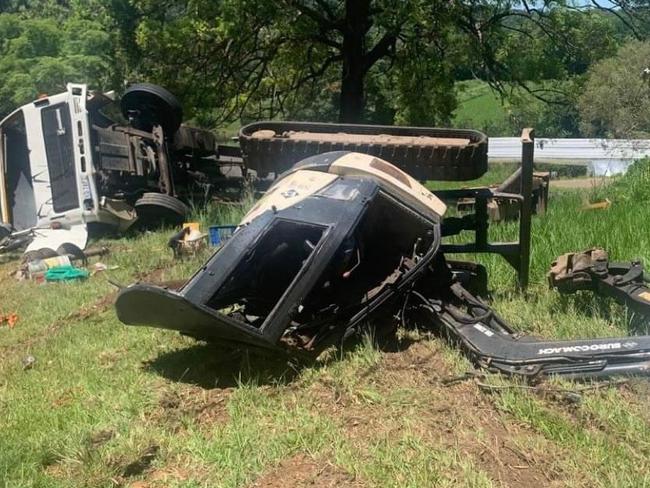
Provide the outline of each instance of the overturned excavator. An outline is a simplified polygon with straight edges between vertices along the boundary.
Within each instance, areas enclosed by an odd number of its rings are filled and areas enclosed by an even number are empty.
[[[616,374],[647,374],[650,370],[650,337],[603,338],[568,341],[546,341],[519,335],[473,292],[485,287],[486,275],[479,265],[446,260],[446,253],[458,250],[441,244],[442,236],[457,232],[464,227],[458,221],[445,219],[446,204],[409,175],[388,162],[368,154],[340,151],[308,157],[285,172],[245,217],[231,239],[177,291],[149,284],[136,284],[121,290],[116,303],[118,317],[124,324],[151,326],[175,330],[198,339],[273,350],[318,352],[347,338],[374,316],[397,316],[404,325],[432,330],[460,347],[476,365],[493,371],[530,377],[557,374],[572,377],[605,376]]]

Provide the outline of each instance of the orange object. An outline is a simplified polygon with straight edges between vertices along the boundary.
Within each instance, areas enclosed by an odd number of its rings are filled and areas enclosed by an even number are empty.
[[[0,325],[7,323],[7,326],[11,329],[13,329],[18,321],[19,317],[17,313],[15,312],[14,312],[7,315],[0,315]]]
[[[6,319],[7,319],[8,328],[13,329],[18,321],[18,316],[16,312],[9,314]]]

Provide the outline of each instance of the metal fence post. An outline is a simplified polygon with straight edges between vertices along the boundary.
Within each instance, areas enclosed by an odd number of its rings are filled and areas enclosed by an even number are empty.
[[[522,146],[522,157],[521,194],[523,198],[521,205],[520,215],[519,240],[520,256],[518,280],[519,286],[523,291],[527,288],[529,281],[530,253],[531,243],[532,190],[533,184],[534,144],[534,130],[531,128],[525,128],[522,132],[521,138]]]

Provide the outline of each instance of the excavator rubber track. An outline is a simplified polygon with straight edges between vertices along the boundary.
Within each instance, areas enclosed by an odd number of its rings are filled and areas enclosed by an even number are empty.
[[[487,171],[488,138],[485,134],[472,130],[319,123],[263,121],[250,124],[240,128],[239,143],[248,168],[255,170],[261,178],[271,173],[279,174],[287,170],[297,162],[314,155],[334,151],[350,151],[368,154],[388,161],[418,180],[464,181],[479,178]]]

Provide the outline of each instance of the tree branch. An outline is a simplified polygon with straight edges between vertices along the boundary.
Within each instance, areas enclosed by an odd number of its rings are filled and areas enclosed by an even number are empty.
[[[642,37],[634,26],[626,19],[614,8],[609,7],[605,7],[600,4],[595,0],[591,0],[591,3],[597,8],[602,11],[605,11],[613,14],[631,31],[635,38],[640,40]],[[626,9],[618,3],[614,3],[617,5],[625,12],[629,15]]]
[[[364,71],[366,72],[380,59],[390,53],[391,49],[393,50],[397,39],[396,35],[390,33],[386,33],[368,53],[364,57]]]
[[[297,0],[289,0],[288,4],[294,7],[302,14],[303,14],[315,22],[319,26],[319,30],[324,31],[329,31],[333,30],[342,31],[340,24],[334,20],[324,16],[317,10],[308,6]]]

